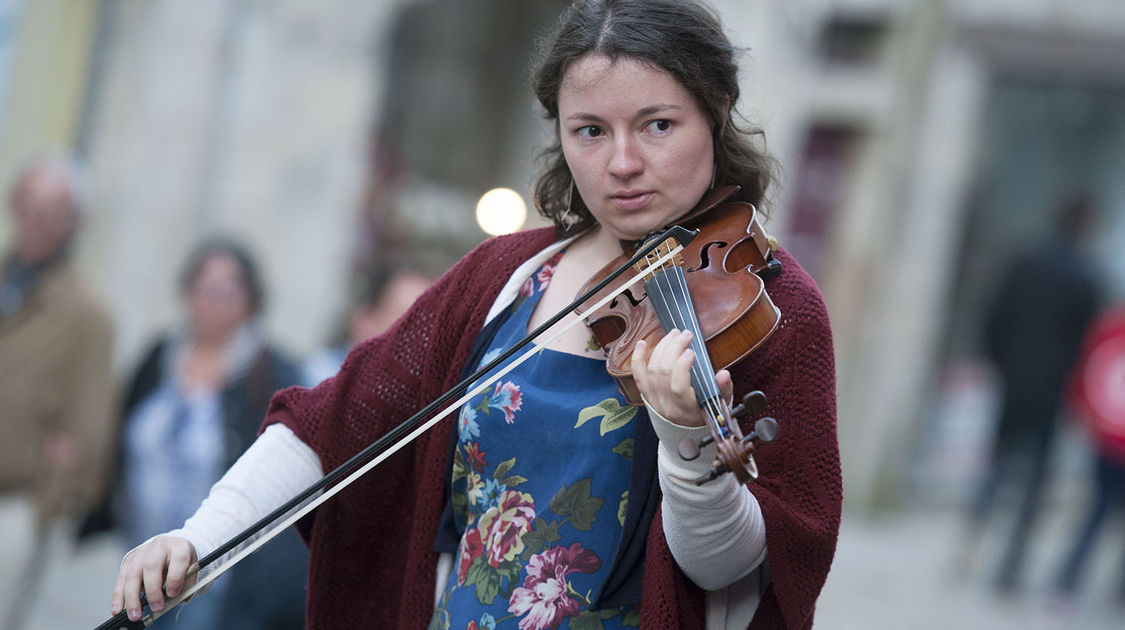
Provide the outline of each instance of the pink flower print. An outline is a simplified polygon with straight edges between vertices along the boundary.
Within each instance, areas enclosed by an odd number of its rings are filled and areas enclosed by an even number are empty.
[[[514,422],[514,412],[520,410],[522,403],[522,394],[518,386],[509,381],[502,384],[497,383],[496,387],[489,400],[489,406],[493,408],[498,408],[504,410],[506,423],[511,424]]]
[[[462,538],[460,545],[458,556],[459,560],[457,574],[458,586],[463,585],[468,571],[474,560],[482,554],[484,549],[479,528],[473,528],[467,532]]]
[[[519,291],[517,299],[525,299],[529,297],[533,294],[534,290],[533,277],[528,277],[522,285]]]
[[[475,620],[469,622],[466,628],[466,630],[481,630],[478,624]]]
[[[465,461],[478,471],[480,471],[488,464],[484,458],[486,451],[480,450],[478,442],[472,442],[465,446]]]
[[[502,562],[512,560],[524,551],[523,536],[530,531],[536,514],[533,496],[513,490],[508,490],[501,498],[498,505],[485,512],[478,521],[478,528],[482,535],[489,565],[497,569]]]
[[[556,630],[564,619],[575,616],[579,613],[579,602],[568,595],[567,575],[575,572],[592,573],[600,568],[600,559],[591,551],[582,548],[581,543],[574,543],[569,547],[557,546],[545,552],[532,556],[527,567],[527,575],[522,586],[515,589],[509,601],[508,611],[517,615],[527,615],[519,623],[520,630],[542,630],[546,628]]]
[[[519,615],[526,615],[518,624],[519,630],[542,630],[548,628],[556,630],[565,618],[576,616],[579,611],[579,603],[567,595],[565,581],[552,578],[535,582],[529,587],[520,587],[516,588],[509,602],[509,612]]]
[[[540,291],[545,291],[548,287],[562,254],[561,252],[542,267],[536,275],[536,279],[540,285]]]

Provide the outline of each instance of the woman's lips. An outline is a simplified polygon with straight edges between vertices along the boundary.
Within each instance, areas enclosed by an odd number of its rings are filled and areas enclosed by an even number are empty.
[[[650,203],[654,195],[652,191],[627,191],[622,193],[613,195],[611,198],[615,207],[619,210],[626,211],[630,211],[637,210],[646,206]]]

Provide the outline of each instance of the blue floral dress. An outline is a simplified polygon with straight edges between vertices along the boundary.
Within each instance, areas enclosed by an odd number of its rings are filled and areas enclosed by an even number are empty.
[[[614,380],[606,374],[604,361],[545,349],[464,405],[460,412],[452,478],[454,518],[461,536],[455,567],[431,620],[430,629],[479,630],[510,628],[533,630],[566,628],[571,630],[612,629],[639,626],[639,613],[630,607],[592,611],[588,607],[608,572],[622,534],[637,409],[625,404]],[[530,317],[550,279],[561,252],[528,279],[481,362],[482,366],[525,335]]]

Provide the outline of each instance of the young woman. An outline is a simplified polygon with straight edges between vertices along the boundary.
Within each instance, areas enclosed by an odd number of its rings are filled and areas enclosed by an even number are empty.
[[[455,423],[442,423],[325,504],[299,525],[310,549],[308,627],[483,628],[808,628],[836,546],[841,497],[831,336],[824,304],[812,280],[784,250],[776,251],[784,270],[765,287],[782,314],[778,329],[755,353],[716,377],[727,396],[762,389],[782,427],[780,438],[755,454],[761,477],[743,487],[729,474],[700,487],[692,481],[710,468],[711,451],[690,462],[675,454],[680,439],[707,434],[689,382],[689,335],[673,330],[653,347],[638,344],[632,366],[646,406],[631,412],[586,331],[579,326],[463,406]],[[570,302],[587,279],[622,251],[621,240],[636,240],[688,214],[714,185],[740,184],[736,199],[760,204],[770,177],[769,160],[733,120],[738,94],[736,55],[715,14],[700,4],[678,0],[601,0],[576,2],[544,43],[534,76],[535,91],[559,135],[536,187],[536,205],[557,227],[495,238],[483,243],[434,284],[392,329],[357,346],[336,376],[312,390],[289,389],[275,397],[262,435],[182,529],[150,541],[125,557],[113,598],[113,610],[140,616],[139,592],[147,592],[153,608],[163,607],[162,582],[171,597],[183,590],[189,564],[351,456]]]

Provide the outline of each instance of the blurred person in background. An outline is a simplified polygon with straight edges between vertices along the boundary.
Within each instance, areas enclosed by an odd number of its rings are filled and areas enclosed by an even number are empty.
[[[323,380],[336,374],[348,353],[355,345],[388,329],[432,283],[432,279],[418,272],[405,268],[374,271],[365,277],[346,315],[346,321],[341,325],[328,346],[317,351],[307,358],[302,367],[303,384],[312,388]]]
[[[704,412],[691,386],[691,334],[675,329],[636,344],[630,365],[645,404],[630,406],[606,368],[606,352],[581,324],[526,356],[530,359],[460,406],[458,418],[440,423],[298,523],[310,546],[309,628],[487,628],[494,630],[561,628],[809,628],[834,555],[842,505],[832,340],[825,304],[812,279],[786,251],[772,248],[764,238],[739,244],[784,268],[764,283],[782,318],[775,332],[748,358],[712,375],[711,400],[761,389],[784,427],[777,439],[755,453],[761,476],[745,483],[726,473],[701,486],[717,453],[713,444],[687,460],[677,455],[680,442],[708,436]],[[184,528],[131,550],[122,563],[110,606],[139,619],[141,590],[156,611],[189,586],[188,566],[264,514],[263,505],[279,506],[406,419],[561,310],[565,322],[580,323],[567,307],[586,282],[647,234],[728,199],[764,206],[773,163],[736,112],[739,94],[737,53],[712,8],[692,0],[584,0],[573,3],[542,43],[532,82],[554,132],[536,187],[537,207],[555,226],[488,239],[434,283],[388,331],[361,343],[348,355],[338,374],[312,389],[290,388],[275,396],[261,436],[215,487]],[[742,268],[740,287],[758,286],[753,272]]]
[[[47,531],[62,517],[78,515],[102,494],[112,430],[113,387],[112,378],[112,322],[104,306],[79,277],[72,261],[72,250],[83,223],[90,182],[86,168],[70,156],[56,155],[33,160],[18,173],[9,200],[14,238],[0,260],[0,550],[0,629],[16,628],[36,577]]]
[[[1125,305],[1119,305],[1102,313],[1095,321],[1086,335],[1081,356],[1075,368],[1070,394],[1074,409],[1092,437],[1094,455],[1091,496],[1084,522],[1076,532],[1073,544],[1058,570],[1054,586],[1057,599],[1069,605],[1076,597],[1087,560],[1107,517],[1125,508]],[[1119,561],[1120,581],[1116,594],[1120,602],[1125,604],[1125,563]]]
[[[1086,233],[1094,210],[1092,198],[1083,192],[1063,199],[1056,209],[1054,237],[1045,242],[1038,242],[1014,258],[1004,273],[985,320],[984,342],[987,355],[1002,378],[1001,412],[993,433],[990,463],[970,508],[970,540],[979,540],[981,530],[991,514],[1001,491],[1009,487],[1016,491],[1019,508],[995,577],[995,587],[1001,595],[1019,588],[1029,544],[1050,477],[1053,445],[1057,434],[1063,385],[1078,353],[1083,333],[1099,308],[1102,290],[1098,270],[1083,250]],[[965,563],[973,556],[973,544],[964,546]]]
[[[129,384],[124,398],[119,467],[114,495],[95,518],[86,533],[114,524],[132,546],[183,524],[225,470],[253,442],[274,391],[298,382],[297,367],[270,344],[259,322],[264,298],[263,287],[255,262],[244,245],[228,239],[213,239],[200,244],[186,263],[180,287],[186,312],[186,326],[160,338],[144,356]],[[251,557],[179,615],[160,620],[157,627],[242,630],[302,628],[307,552],[295,532],[288,532],[281,540]]]

